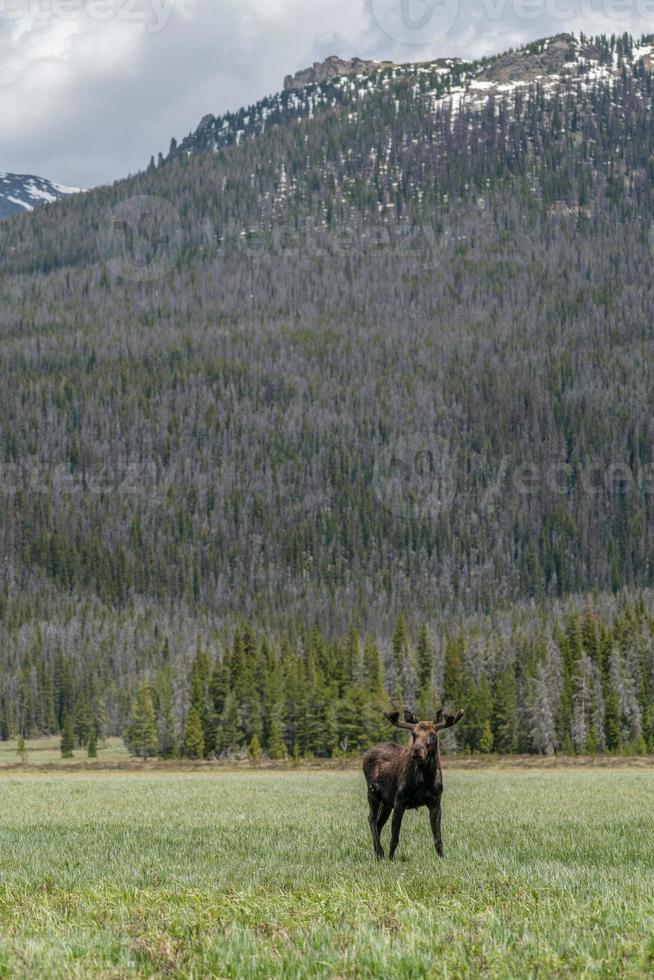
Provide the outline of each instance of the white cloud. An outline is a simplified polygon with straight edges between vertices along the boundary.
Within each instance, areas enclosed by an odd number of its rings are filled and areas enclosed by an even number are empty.
[[[66,183],[87,186],[121,176],[145,166],[151,153],[166,149],[171,136],[184,137],[207,111],[215,113],[249,103],[281,86],[283,76],[331,53],[409,61],[447,54],[470,57],[502,50],[533,38],[564,30],[654,32],[654,0],[0,0],[0,169],[39,173]],[[394,3],[407,23],[428,25],[414,37],[425,43],[409,44],[397,40],[397,10],[385,19],[378,11]],[[399,36],[413,41],[411,30]],[[391,24],[391,37],[380,26]]]

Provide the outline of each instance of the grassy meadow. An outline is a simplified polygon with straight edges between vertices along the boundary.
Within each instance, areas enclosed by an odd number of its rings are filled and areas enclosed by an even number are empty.
[[[72,759],[63,759],[61,755],[61,737],[57,736],[26,741],[25,746],[26,750],[24,758],[19,753],[17,740],[0,741],[0,770],[21,766],[45,768],[52,767],[59,769],[78,768],[82,765],[93,767],[104,767],[124,764],[132,762],[123,740],[119,738],[110,738],[100,741],[97,747],[98,755],[97,760],[88,760],[86,749],[76,748]]]
[[[433,852],[426,810],[406,815],[397,863],[375,864],[368,832],[363,778],[358,772],[44,772],[12,769],[0,773],[0,977],[394,977],[645,977],[654,974],[654,769],[461,770],[448,765],[444,803],[445,862],[439,862]]]

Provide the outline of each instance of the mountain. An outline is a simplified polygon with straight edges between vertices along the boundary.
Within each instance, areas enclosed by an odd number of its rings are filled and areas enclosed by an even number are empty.
[[[0,272],[6,287],[0,322],[11,355],[0,413],[11,433],[6,463],[25,461],[64,483],[46,507],[24,472],[6,513],[4,549],[14,576],[39,577],[118,601],[133,593],[175,596],[235,612],[308,610],[326,624],[346,625],[352,614],[377,624],[400,608],[478,611],[515,598],[651,584],[648,473],[654,441],[649,425],[647,356],[652,297],[651,263],[653,125],[649,41],[557,37],[478,64],[438,62],[330,81],[278,97],[287,110],[262,131],[221,147],[202,138],[138,177],[64,201],[0,228]],[[19,393],[29,389],[37,337],[40,397],[25,414]],[[612,484],[626,465],[630,492],[617,492]],[[112,491],[138,472],[136,493]],[[76,474],[82,485],[70,496],[65,481]],[[271,103],[266,100],[250,114],[260,120]]]
[[[122,692],[170,657],[180,672],[199,647],[224,644],[227,627],[244,619],[285,634],[293,656],[314,627],[332,638],[357,628],[387,638],[401,612],[409,624],[427,623],[433,635],[468,638],[456,656],[477,685],[514,665],[526,730],[535,690],[559,699],[557,649],[574,677],[585,641],[572,635],[566,653],[557,645],[580,595],[592,595],[607,623],[622,589],[644,623],[654,581],[652,370],[654,359],[654,113],[650,39],[562,36],[479,62],[445,60],[341,75],[268,97],[245,111],[205,119],[202,127],[144,173],[0,225],[0,353],[5,383],[0,391],[0,460],[4,477],[0,580],[0,677],[12,677],[12,706],[30,685],[38,650],[67,650],[78,685],[97,671]],[[586,693],[624,668],[603,662],[607,636],[597,619],[595,651],[582,666]],[[390,688],[414,704],[416,663],[384,649]],[[654,643],[640,638],[629,684],[638,692]],[[130,697],[111,700],[112,725],[118,728]],[[619,658],[626,655],[625,627],[616,632]],[[350,674],[360,676],[358,654],[349,652]]]
[[[364,101],[388,97],[391,92],[408,95],[428,113],[447,108],[456,113],[460,105],[481,107],[491,98],[505,98],[514,92],[525,91],[534,86],[553,94],[565,88],[581,89],[617,79],[625,68],[633,69],[642,63],[649,73],[654,46],[649,36],[636,43],[630,38],[617,39],[576,37],[570,34],[562,34],[535,42],[519,50],[475,61],[446,58],[423,63],[394,64],[353,59],[346,61],[333,56],[285,78],[283,91],[265,98],[253,106],[218,116],[206,114],[196,130],[178,144],[173,140],[170,159],[207,149],[217,150],[261,135],[272,126],[287,125],[335,110],[359,111]]]
[[[31,175],[20,175],[0,172],[0,220],[13,214],[25,211],[31,211],[43,204],[56,201],[67,195],[79,193],[79,189],[64,186],[48,180]]]

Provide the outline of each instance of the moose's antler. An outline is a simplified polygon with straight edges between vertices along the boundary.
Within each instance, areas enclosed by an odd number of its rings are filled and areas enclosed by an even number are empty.
[[[398,728],[413,731],[414,727],[418,722],[417,717],[412,713],[408,711],[404,711],[404,721],[400,721],[400,714],[398,710],[393,712],[384,712],[384,717],[393,725]]]
[[[464,715],[463,708],[454,714],[444,715],[442,709],[437,712],[434,722],[437,731],[452,727],[459,722]]]

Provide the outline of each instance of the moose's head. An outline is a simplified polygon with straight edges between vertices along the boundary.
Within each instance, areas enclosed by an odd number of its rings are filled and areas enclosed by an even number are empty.
[[[439,731],[453,726],[464,716],[464,711],[460,710],[455,714],[444,715],[442,708],[431,721],[421,721],[410,711],[404,711],[404,720],[400,720],[400,713],[397,711],[389,713],[383,712],[386,718],[393,726],[410,731],[412,736],[411,756],[417,763],[423,764],[436,754],[438,745],[437,735]]]

